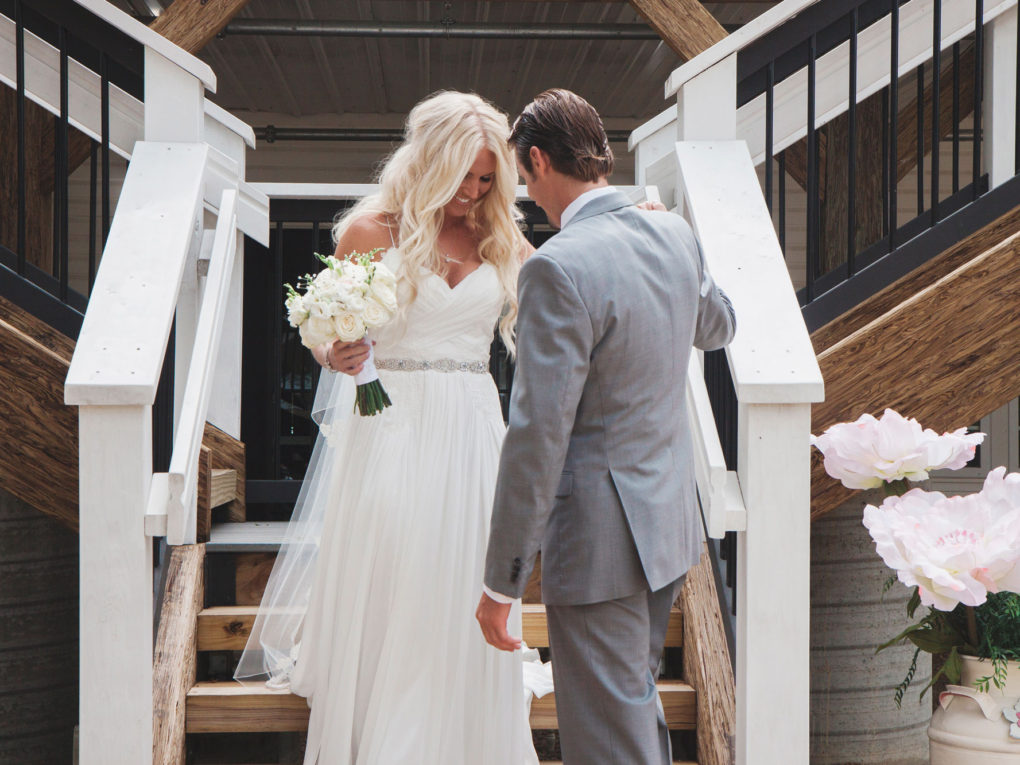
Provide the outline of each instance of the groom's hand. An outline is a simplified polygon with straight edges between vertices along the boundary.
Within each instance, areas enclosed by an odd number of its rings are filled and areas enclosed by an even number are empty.
[[[507,624],[512,604],[503,604],[491,599],[487,594],[482,594],[476,612],[476,616],[486,641],[498,649],[511,652],[521,648],[521,639],[510,636],[507,628]]]

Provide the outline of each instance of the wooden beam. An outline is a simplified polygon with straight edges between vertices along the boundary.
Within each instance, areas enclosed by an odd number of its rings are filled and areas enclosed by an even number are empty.
[[[200,543],[208,542],[212,523],[212,475],[213,471],[211,450],[206,445],[201,445],[198,460],[197,484],[196,521],[196,541]]]
[[[248,2],[248,0],[174,0],[174,2],[150,24],[150,28],[161,34],[169,40],[190,53],[196,53],[202,50]]]
[[[64,405],[64,382],[70,362],[61,353],[36,340],[9,321],[6,313],[0,319],[0,420],[0,438],[5,446],[0,452],[0,487],[32,506],[76,531],[78,527],[78,425],[77,409]],[[30,320],[22,315],[18,321],[24,324]]]
[[[977,257],[1020,230],[1020,205],[1005,215],[949,248],[921,268],[916,269],[883,290],[812,333],[811,338],[816,354],[820,354],[837,343],[893,309],[898,305],[971,260]]]
[[[633,7],[674,51],[684,60],[690,60],[727,36],[725,29],[705,7],[697,0],[630,0]]]
[[[196,680],[196,640],[197,616],[204,599],[204,582],[203,578],[204,544],[172,547],[153,663],[153,762],[168,765],[183,765],[186,761],[185,736],[187,696]]]
[[[1020,251],[1020,234],[1015,234],[942,277],[818,355],[818,359],[826,384],[826,401],[812,408],[812,432],[817,434],[836,422],[852,420],[866,412],[878,415],[888,406],[939,432],[966,426],[1020,396]],[[812,519],[820,516],[847,500],[853,493],[825,474],[819,453],[812,451]]]
[[[680,597],[681,610],[684,614],[686,638],[683,642],[683,679],[696,691],[699,701],[697,708],[697,762],[701,765],[734,765],[734,754],[732,743],[735,734],[736,720],[735,681],[707,544],[703,544],[704,551],[698,565],[689,570]]]

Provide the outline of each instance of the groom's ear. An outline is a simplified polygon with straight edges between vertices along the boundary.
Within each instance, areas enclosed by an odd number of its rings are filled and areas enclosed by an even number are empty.
[[[544,175],[551,169],[551,162],[549,156],[546,152],[535,146],[531,146],[529,150],[529,157],[531,161],[532,169],[532,174],[537,176]]]

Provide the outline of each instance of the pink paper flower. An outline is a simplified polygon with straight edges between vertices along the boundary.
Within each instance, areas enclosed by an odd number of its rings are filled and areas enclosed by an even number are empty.
[[[1020,590],[1020,473],[1004,477],[1005,469],[1001,468],[990,474],[986,485],[991,491],[960,497],[947,497],[941,493],[914,489],[901,496],[887,498],[879,508],[868,504],[864,511],[864,521],[884,562],[897,572],[898,579],[907,586],[917,586],[922,603],[943,611],[951,611],[960,603],[975,607],[985,602],[988,592]]]
[[[904,418],[893,410],[887,408],[880,419],[864,413],[856,422],[835,424],[819,436],[811,436],[811,443],[823,453],[826,472],[851,489],[877,488],[884,483],[902,480],[921,481],[927,479],[930,471],[944,468],[957,469],[964,466],[974,455],[977,445],[983,441],[984,433],[967,434],[965,427],[940,436],[930,429],[922,429],[917,420]]]

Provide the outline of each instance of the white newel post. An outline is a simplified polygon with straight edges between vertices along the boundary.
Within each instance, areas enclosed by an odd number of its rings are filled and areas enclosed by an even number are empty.
[[[123,406],[79,406],[79,429],[80,643],[79,762],[83,765],[141,765],[152,762],[152,541],[144,532],[144,513],[152,471],[152,407],[145,405]]]
[[[989,187],[995,188],[1015,175],[1016,102],[1017,96],[1017,6],[1013,5],[985,26],[984,74],[985,86],[982,117],[985,145],[984,166],[989,175]]]
[[[738,533],[737,594],[737,740],[736,765],[807,765],[809,760],[810,638],[810,476],[808,437],[810,430],[810,404],[740,404],[738,473],[747,513],[747,532]]]

